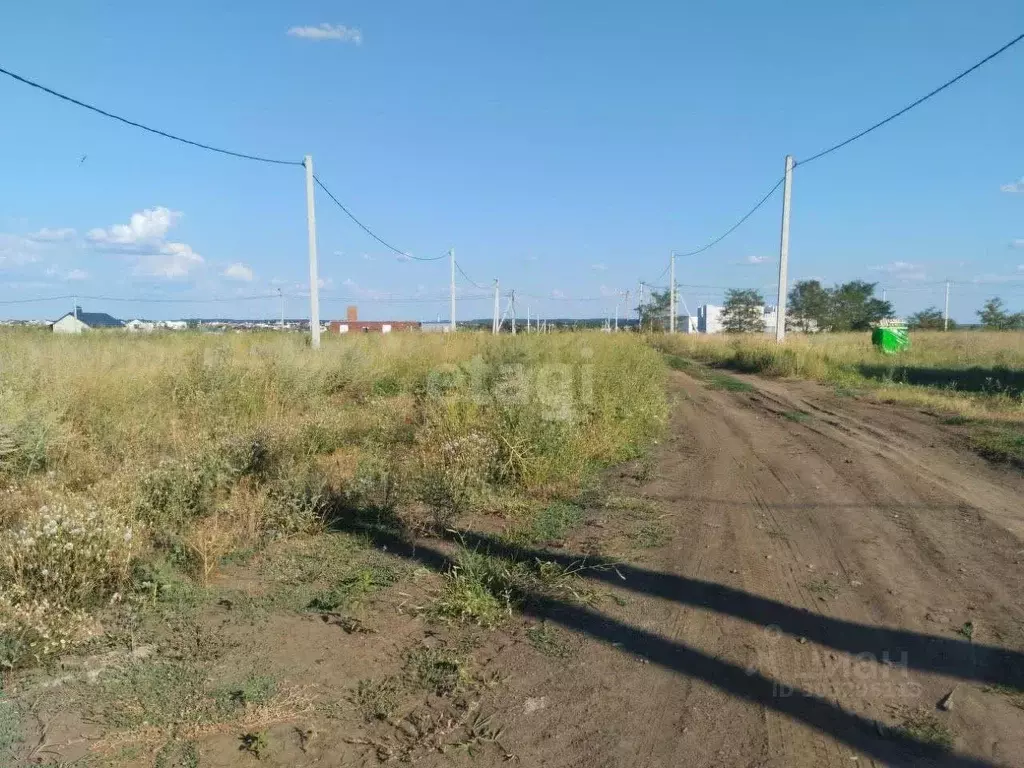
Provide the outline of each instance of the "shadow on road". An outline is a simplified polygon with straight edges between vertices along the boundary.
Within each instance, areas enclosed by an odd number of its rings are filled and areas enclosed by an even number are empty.
[[[1024,371],[1002,367],[941,368],[893,365],[880,365],[860,364],[857,369],[861,375],[871,379],[970,392],[981,392],[991,394],[1005,394],[1017,397],[1024,395]]]
[[[996,768],[987,761],[946,751],[895,729],[881,735],[879,724],[800,688],[786,685],[753,669],[746,669],[598,612],[592,608],[541,594],[528,594],[520,607],[524,614],[549,621],[637,655],[674,672],[703,681],[730,694],[780,712],[890,766],[946,765],[950,768]],[[1024,654],[899,630],[884,629],[826,617],[722,585],[629,566],[585,569],[580,575],[648,595],[714,611],[795,635],[853,654],[869,652],[879,659],[887,657],[903,663],[903,651],[909,668],[991,683],[1016,684],[1024,671]],[[399,523],[387,513],[342,513],[333,521],[333,529],[366,536],[375,546],[443,573],[455,564],[448,553],[455,540],[469,548],[520,561],[538,559],[567,565],[583,563],[597,564],[594,559],[517,546],[490,536],[467,531],[451,531],[448,540],[415,541],[406,536]]]

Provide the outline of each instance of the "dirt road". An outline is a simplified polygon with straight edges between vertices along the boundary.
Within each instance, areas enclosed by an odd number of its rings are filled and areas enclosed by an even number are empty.
[[[671,388],[675,402],[668,440],[657,451],[655,471],[637,490],[667,509],[676,536],[642,565],[595,576],[629,597],[621,611],[546,605],[535,610],[587,638],[581,659],[553,673],[518,669],[506,701],[509,748],[528,766],[677,766],[1024,765],[1024,700],[1009,687],[1024,685],[1024,478],[965,452],[936,417],[837,395],[815,384],[740,378],[754,386],[750,392],[717,391],[682,373],[674,373]],[[542,713],[521,709],[524,700],[544,702]],[[952,691],[947,710],[938,705]]]

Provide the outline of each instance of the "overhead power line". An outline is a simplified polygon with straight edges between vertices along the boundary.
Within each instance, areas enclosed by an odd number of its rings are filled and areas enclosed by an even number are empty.
[[[744,215],[731,227],[718,237],[698,249],[686,252],[677,252],[676,255],[682,257],[687,257],[700,254],[716,245],[735,231],[744,223],[760,208],[770,199],[776,190],[783,184],[785,177],[780,177],[771,189]]]
[[[349,218],[367,234],[376,241],[399,256],[412,260],[425,262],[436,261],[449,257],[448,251],[436,257],[417,257],[407,253],[397,248],[381,238],[376,233],[363,223],[343,205],[314,173],[314,181],[342,211]]]
[[[864,130],[816,154],[805,160],[798,161],[796,165],[806,165],[831,153],[863,137],[908,112],[959,81],[1009,49],[1024,40],[1024,34],[1021,34],[1000,48],[986,56],[973,65],[910,104]]]
[[[117,115],[57,91],[32,80],[0,67],[1,73],[21,83],[44,92],[64,101],[122,123],[165,138],[209,151],[238,158],[270,164],[297,166],[301,166],[302,162],[265,157],[217,147],[172,134]]]
[[[821,151],[807,159],[796,162],[796,166],[803,166],[815,161],[854,142],[903,115],[956,83],[1023,40],[1024,34],[1020,34],[1012,40],[920,98],[862,131]],[[772,197],[774,192],[783,184],[785,177],[781,177],[765,196],[758,201],[743,217],[721,235],[700,248],[684,253],[677,253],[678,256],[686,257],[699,254],[716,245],[735,231]]]
[[[470,278],[466,272],[462,268],[460,264],[456,260],[455,264],[456,268],[461,275],[472,285],[477,288],[483,290],[488,290],[487,286],[480,285]]]

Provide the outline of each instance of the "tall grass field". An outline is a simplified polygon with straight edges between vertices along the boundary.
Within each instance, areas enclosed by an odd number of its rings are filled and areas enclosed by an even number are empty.
[[[34,664],[65,652],[100,632],[96,617],[115,608],[153,568],[171,568],[200,583],[211,578],[226,558],[296,533],[312,531],[353,510],[385,509],[424,529],[447,526],[466,513],[506,515],[524,507],[575,498],[603,466],[641,455],[666,418],[662,357],[639,337],[590,334],[502,337],[478,334],[329,337],[317,352],[300,336],[281,333],[216,335],[182,334],[133,336],[117,332],[70,337],[8,329],[0,339],[0,668]]]

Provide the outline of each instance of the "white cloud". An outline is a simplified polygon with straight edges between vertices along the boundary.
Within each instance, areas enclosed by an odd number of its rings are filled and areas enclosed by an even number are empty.
[[[229,265],[223,272],[223,276],[229,279],[247,282],[251,282],[254,278],[253,270],[249,267],[240,262]]]
[[[562,291],[558,289],[553,289],[551,292],[551,297],[555,299],[562,299],[566,298],[566,294]]]
[[[889,274],[901,280],[909,280],[916,281],[925,280],[927,276],[923,266],[903,261],[896,261],[887,264],[869,267],[869,270]]]
[[[595,271],[605,271],[609,268],[607,266],[601,263],[596,263],[591,265],[591,269]]]
[[[36,232],[26,235],[26,239],[35,242],[57,242],[66,241],[74,238],[76,231],[72,228],[59,228],[53,229],[44,227]]]
[[[1024,177],[1021,177],[1019,180],[1006,184],[1001,185],[1000,190],[1007,193],[1017,193],[1024,192]]]
[[[128,224],[116,224],[107,229],[95,228],[87,232],[87,238],[94,243],[107,243],[115,245],[132,245],[162,239],[181,216],[180,212],[170,210],[165,207],[161,206],[132,214]]]
[[[995,284],[1017,282],[1024,279],[1021,275],[1012,274],[1010,275],[1002,275],[991,273],[986,273],[972,279],[971,282],[975,284]],[[1024,271],[1019,266],[1017,271]]]
[[[1010,246],[1012,248],[1024,248],[1024,238],[1019,238],[1011,241]]]
[[[364,260],[369,261],[373,261],[375,260],[373,256],[368,253],[363,253],[361,257]]]
[[[204,265],[205,261],[201,255],[195,252],[188,244],[172,242],[161,245],[158,253],[142,254],[138,259],[134,274],[171,279],[186,277],[195,269]]]
[[[362,33],[359,29],[339,24],[322,23],[316,26],[296,26],[288,29],[287,35],[316,41],[331,40],[336,40],[361,46],[362,40]]]
[[[758,265],[769,261],[769,258],[765,256],[760,256],[752,255],[745,258],[741,263],[745,265]]]
[[[80,269],[75,269],[65,272],[56,267],[53,266],[46,268],[45,273],[48,277],[52,277],[67,281],[80,281],[88,279],[88,273]]]

